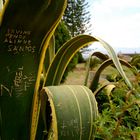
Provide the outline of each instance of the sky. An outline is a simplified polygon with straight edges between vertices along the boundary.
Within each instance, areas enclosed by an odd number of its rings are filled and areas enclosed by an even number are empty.
[[[86,0],[89,2],[91,15],[92,30],[92,35],[99,37],[106,41],[108,43],[117,51],[129,53],[134,52],[139,52],[140,54],[140,0]],[[96,46],[100,46],[97,43]]]

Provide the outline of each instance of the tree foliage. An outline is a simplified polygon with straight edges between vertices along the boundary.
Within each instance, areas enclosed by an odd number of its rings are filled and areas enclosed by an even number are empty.
[[[90,24],[90,14],[88,10],[87,12],[88,5],[89,7],[88,2],[85,1],[87,0],[68,0],[68,4],[63,18],[70,31],[71,35],[74,36],[81,34],[82,34],[88,31]]]
[[[62,21],[57,28],[55,32],[55,47],[56,53],[57,51],[64,43],[70,39],[71,39],[71,36],[69,31],[67,27],[63,21]]]
[[[63,19],[65,22],[69,30],[72,37],[76,36],[80,34],[88,33],[90,29],[91,24],[90,23],[90,14],[88,10],[87,10],[89,6],[88,2],[85,1],[87,0],[68,0],[67,9],[66,7],[65,13]],[[82,54],[81,56],[81,52],[78,52],[78,62],[81,62],[81,59],[83,62]],[[84,50],[85,52],[85,49],[82,49],[82,51]]]

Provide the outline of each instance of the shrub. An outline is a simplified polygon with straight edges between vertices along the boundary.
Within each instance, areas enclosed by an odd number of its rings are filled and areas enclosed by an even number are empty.
[[[136,96],[135,97],[135,92],[131,91],[127,88],[127,86],[120,82],[116,85],[116,87],[109,96],[106,91],[107,90],[102,91],[96,98],[98,102],[98,105],[100,114],[98,119],[97,119],[95,127],[96,127],[96,133],[95,140],[113,140],[111,139],[118,140],[136,140],[140,139],[140,107],[138,102],[136,101],[138,100]]]
[[[134,55],[132,58],[131,63],[130,61],[131,65],[135,66],[139,71],[140,69],[140,55],[138,54],[139,55]]]
[[[57,52],[60,47],[67,41],[71,39],[71,36],[67,27],[63,21],[61,21],[61,24],[60,22],[57,28],[56,27],[55,36],[55,52]]]
[[[118,74],[115,73],[113,74],[109,75],[111,74],[106,75],[106,79],[110,82],[116,82],[120,80],[121,79],[123,78]]]
[[[85,61],[83,57],[81,52],[78,52],[78,63],[84,63]]]

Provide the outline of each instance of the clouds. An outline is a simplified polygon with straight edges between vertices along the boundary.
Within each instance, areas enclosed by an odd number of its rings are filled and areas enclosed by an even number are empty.
[[[94,27],[93,31],[93,35],[99,36],[100,37],[107,41],[111,46],[121,48],[136,48],[140,47],[140,0],[119,0],[115,1],[111,0],[94,0],[94,2],[92,2],[91,12],[93,17],[93,27]]]
[[[125,8],[136,7],[140,8],[140,1],[138,0],[120,0],[114,1],[116,0],[112,1],[114,0],[104,0],[100,3],[103,5],[111,8]]]
[[[120,11],[127,10],[132,8],[136,9],[140,8],[140,1],[138,0],[116,0],[118,1],[112,0],[95,0],[94,4],[93,5],[95,9],[94,10],[98,12],[104,11],[106,13],[112,13],[113,10],[115,12]]]

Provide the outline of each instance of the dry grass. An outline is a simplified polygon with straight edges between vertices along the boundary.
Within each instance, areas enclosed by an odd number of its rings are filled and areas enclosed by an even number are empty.
[[[69,74],[65,82],[65,84],[70,85],[70,84],[73,85],[84,85],[85,78],[86,72],[85,64],[83,63],[81,64],[77,64],[76,68],[71,72],[69,72]],[[98,70],[96,69],[98,68],[94,69],[93,68],[92,73],[89,74],[89,78],[88,83],[89,81],[89,84],[92,79],[96,70]],[[102,82],[107,81],[105,79],[105,75],[108,71],[109,70],[103,72],[105,73],[102,73],[100,81],[101,80]]]
[[[77,64],[76,68],[71,72],[69,72],[68,76],[64,84],[71,85],[83,85],[84,83],[86,71],[85,64],[83,63],[81,64]],[[100,82],[106,82],[106,75],[111,74],[117,73],[117,70],[110,66],[108,67],[101,73]],[[129,78],[131,79],[134,78],[134,77],[131,71],[129,70],[127,69],[129,68],[124,67],[124,70]],[[93,72],[92,76],[93,78],[95,71],[96,71],[98,67],[97,66],[94,70],[93,68],[92,74]],[[89,83],[90,81],[92,78],[91,79],[89,75]]]
[[[74,85],[83,85],[84,83],[86,70],[85,69],[85,64],[81,63],[83,64],[77,64],[76,68],[71,72],[69,72],[68,76],[65,82],[65,84],[71,85],[69,84]]]

